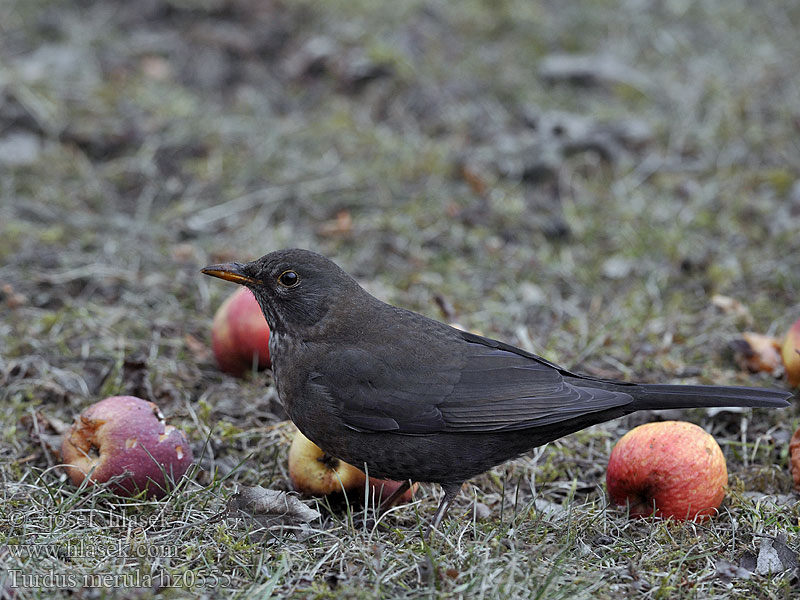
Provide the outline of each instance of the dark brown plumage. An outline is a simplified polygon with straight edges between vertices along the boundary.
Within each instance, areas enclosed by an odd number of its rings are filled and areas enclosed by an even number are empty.
[[[270,351],[278,394],[291,419],[305,435],[330,454],[383,478],[441,483],[445,492],[432,526],[436,527],[465,480],[535,447],[581,429],[639,410],[719,406],[784,407],[790,395],[787,391],[744,387],[639,384],[601,379],[573,373],[538,356],[502,342],[465,332],[421,315],[383,303],[366,292],[350,276],[327,258],[306,250],[291,249],[274,252],[252,262],[212,265],[202,272],[247,286],[253,291],[271,328]]]

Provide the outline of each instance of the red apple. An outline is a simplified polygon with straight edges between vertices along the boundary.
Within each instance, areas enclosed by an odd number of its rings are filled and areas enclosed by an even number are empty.
[[[215,314],[212,326],[212,351],[221,370],[232,375],[241,376],[250,371],[255,363],[259,370],[270,366],[269,344],[269,328],[258,304],[250,290],[241,286],[220,305]]]
[[[370,477],[369,482],[371,496],[375,497],[377,505],[387,498],[399,488],[403,482],[390,480],[381,479]],[[418,490],[419,484],[415,483],[408,489],[393,503],[394,505],[407,503],[412,501],[414,493]]]
[[[793,387],[800,387],[800,319],[798,319],[791,327],[787,333],[782,348],[782,357],[788,382]]]
[[[74,485],[78,486],[89,476],[91,483],[103,483],[114,477],[113,491],[122,495],[133,495],[146,488],[148,497],[161,497],[167,492],[167,480],[176,481],[184,474],[193,460],[191,448],[183,432],[166,423],[163,415],[155,404],[133,396],[113,396],[91,405],[78,416],[63,440],[61,450],[67,473]]]
[[[687,422],[667,421],[642,425],[631,430],[621,438],[612,450],[607,469],[607,488],[612,501],[617,504],[629,504],[632,516],[648,516],[654,514],[662,518],[689,519],[701,519],[714,515],[723,500],[728,480],[725,458],[719,446],[712,436],[696,425]]]
[[[326,453],[299,431],[297,431],[290,448],[288,460],[289,464],[289,472],[294,488],[298,491],[310,495],[321,496],[333,493],[363,488],[366,480],[365,474],[357,468]]]

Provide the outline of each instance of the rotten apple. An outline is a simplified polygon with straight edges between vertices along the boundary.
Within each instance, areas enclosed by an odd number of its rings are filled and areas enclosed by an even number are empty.
[[[79,486],[88,477],[93,484],[105,483],[113,478],[112,489],[117,493],[128,496],[145,490],[148,497],[163,497],[170,483],[178,480],[186,471],[193,460],[191,448],[183,432],[166,423],[163,415],[155,404],[133,396],[113,396],[91,405],[79,415],[63,439],[61,452],[67,473],[74,485]]]
[[[247,288],[241,287],[225,300],[216,311],[212,326],[212,351],[221,370],[235,376],[242,376],[255,366],[259,370],[269,367],[271,363],[269,352],[269,339],[270,331],[262,312],[252,293]]]
[[[724,497],[728,479],[725,457],[715,439],[698,426],[688,422],[667,421],[647,424],[635,428],[623,436],[612,450],[607,469],[607,489],[612,502],[622,505],[628,504],[631,516],[656,516],[681,520],[704,519],[715,514]]]

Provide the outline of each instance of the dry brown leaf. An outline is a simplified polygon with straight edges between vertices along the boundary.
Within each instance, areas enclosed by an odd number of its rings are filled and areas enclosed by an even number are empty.
[[[485,181],[478,172],[465,165],[461,169],[461,175],[464,180],[469,186],[473,193],[479,196],[485,196],[487,192],[487,185]]]
[[[733,298],[723,295],[717,294],[711,297],[711,304],[726,314],[731,314],[743,318],[748,324],[752,322],[752,316],[748,308],[741,302]]]
[[[170,250],[171,258],[178,262],[190,262],[196,258],[196,252],[194,246],[188,243],[180,243],[172,246]]]
[[[341,210],[336,215],[334,219],[324,222],[317,227],[317,233],[322,236],[327,237],[344,237],[352,235],[353,231],[353,220],[350,212],[346,210]]]
[[[773,539],[769,538],[763,538],[759,549],[759,553],[757,558],[756,571],[760,575],[768,575],[772,573],[780,573],[790,569],[796,569],[799,564],[797,554],[787,546],[785,535],[779,534],[777,538]]]
[[[31,439],[42,444],[43,448],[47,450],[55,460],[60,460],[60,451],[64,433],[69,429],[69,425],[54,416],[46,415],[38,410],[35,415],[27,414],[21,417],[20,422],[24,427],[28,428]]]
[[[239,492],[230,498],[227,504],[227,508],[229,516],[250,516],[264,525],[293,525],[310,522],[317,519],[321,516],[318,511],[307,506],[295,496],[282,491],[274,490],[257,486],[241,488]]]
[[[730,581],[736,579],[741,579],[748,580],[751,576],[751,571],[739,565],[735,565],[724,559],[719,559],[716,564],[716,576],[725,581]]]
[[[782,367],[782,363],[780,351],[780,343],[777,338],[753,332],[744,332],[741,339],[735,340],[732,344],[736,364],[742,369],[754,372],[763,371],[773,373]]]
[[[14,287],[10,284],[7,283],[0,287],[0,298],[4,298],[7,306],[12,310],[26,304],[28,300],[25,295],[15,292]]]
[[[202,363],[210,361],[212,357],[212,351],[208,346],[196,337],[191,334],[187,333],[184,338],[184,341],[188,350],[196,361]]]

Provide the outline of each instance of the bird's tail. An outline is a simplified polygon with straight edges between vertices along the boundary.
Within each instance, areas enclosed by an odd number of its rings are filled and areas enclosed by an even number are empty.
[[[634,397],[634,402],[629,406],[635,410],[655,410],[706,407],[756,407],[779,408],[789,406],[788,400],[793,394],[785,390],[732,386],[692,385],[639,384],[632,387],[619,388]]]
[[[626,406],[626,413],[638,410],[657,410],[708,407],[752,407],[783,408],[789,405],[788,401],[793,395],[791,391],[766,388],[759,388],[736,386],[644,384],[623,382],[582,376],[571,375],[566,378],[572,384],[582,387],[600,388],[627,394],[634,400]]]

